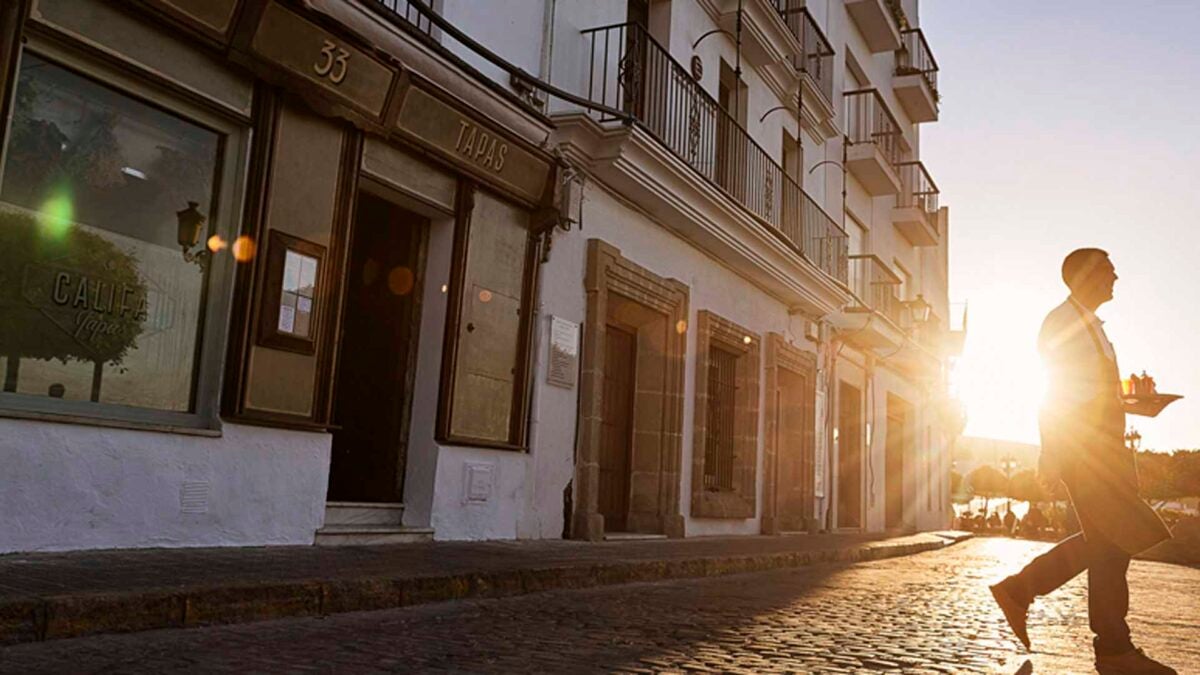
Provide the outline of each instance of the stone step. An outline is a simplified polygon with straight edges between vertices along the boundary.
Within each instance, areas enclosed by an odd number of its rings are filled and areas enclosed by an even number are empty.
[[[664,534],[622,532],[606,532],[603,538],[607,541],[629,541],[652,540],[664,540],[668,537]]]
[[[353,524],[351,525],[328,525],[316,531],[314,544],[320,546],[352,546],[398,544],[428,542],[433,540],[433,529],[387,525]]]
[[[402,523],[404,508],[402,503],[339,502],[338,502],[327,502],[325,518],[325,525],[384,525],[399,527]]]

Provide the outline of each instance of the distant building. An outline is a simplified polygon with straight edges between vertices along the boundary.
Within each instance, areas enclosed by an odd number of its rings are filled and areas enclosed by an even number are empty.
[[[921,153],[921,126],[939,118],[938,67],[911,0],[611,0],[607,1],[465,0],[274,0],[14,0],[0,7],[0,373],[0,552],[86,548],[396,542],[429,539],[580,538],[936,529],[950,525],[949,452],[960,423],[946,394],[947,361],[962,346],[948,300],[949,213]]]

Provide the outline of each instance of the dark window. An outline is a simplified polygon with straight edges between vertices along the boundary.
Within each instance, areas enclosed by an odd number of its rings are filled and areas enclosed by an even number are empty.
[[[707,418],[705,439],[704,488],[710,491],[728,491],[733,489],[733,467],[735,447],[736,373],[738,355],[715,347],[710,347],[708,366],[708,399],[706,409]]]
[[[132,98],[26,51],[21,57],[0,195],[0,365],[4,393],[186,413],[195,411],[196,376],[209,267],[201,252],[227,245],[212,234],[216,179],[223,139],[220,134]]]

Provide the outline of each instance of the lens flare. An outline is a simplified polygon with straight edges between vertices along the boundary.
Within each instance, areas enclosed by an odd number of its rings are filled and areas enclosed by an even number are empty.
[[[228,243],[219,235],[214,235],[207,240],[207,247],[211,252],[216,253],[228,247]]]
[[[74,209],[69,190],[64,187],[55,191],[42,206],[38,214],[38,219],[43,231],[53,239],[62,239],[68,232],[73,221],[73,213]]]
[[[256,242],[248,236],[242,235],[235,240],[232,250],[235,259],[239,262],[249,262],[254,258],[256,251]]]
[[[388,279],[388,288],[394,295],[401,296],[406,295],[412,291],[414,284],[414,277],[413,273],[409,268],[401,266],[394,268],[389,272]]]

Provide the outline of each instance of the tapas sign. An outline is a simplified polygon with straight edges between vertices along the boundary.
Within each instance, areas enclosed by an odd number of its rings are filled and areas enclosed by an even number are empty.
[[[414,140],[439,151],[457,164],[489,181],[497,183],[534,204],[540,201],[551,173],[550,163],[524,148],[493,127],[461,111],[455,106],[414,84],[408,87],[403,97],[396,123],[397,129]]]

